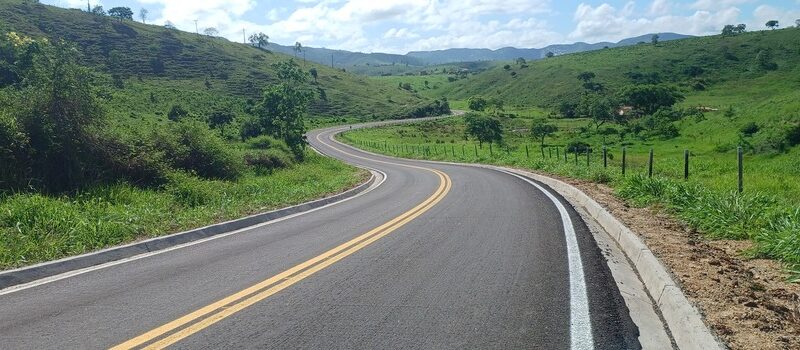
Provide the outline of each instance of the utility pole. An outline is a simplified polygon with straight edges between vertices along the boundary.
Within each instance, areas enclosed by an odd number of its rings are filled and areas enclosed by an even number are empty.
[[[245,44],[247,44],[246,35],[246,31],[243,27],[243,44],[247,45]]]
[[[87,0],[87,12],[91,12],[91,9],[90,2],[91,1]]]
[[[332,52],[331,55],[331,68],[334,68],[334,56]]]
[[[196,34],[199,35],[198,21],[197,19],[195,20],[194,21],[196,28]]]

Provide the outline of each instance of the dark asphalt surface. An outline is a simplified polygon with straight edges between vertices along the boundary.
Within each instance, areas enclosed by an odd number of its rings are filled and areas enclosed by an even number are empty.
[[[541,192],[521,179],[489,169],[422,163],[374,156],[338,145],[333,148],[316,140],[319,132],[311,132],[308,141],[324,153],[354,164],[381,170],[388,175],[383,185],[357,198],[301,216],[240,233],[9,294],[0,295],[0,349],[82,349],[111,347],[273,276],[391,220],[428,198],[439,185],[439,178],[431,172],[399,165],[409,164],[441,170],[452,178],[452,189],[438,205],[387,236],[286,289],[174,344],[174,348],[201,349],[243,348],[264,349],[488,348],[565,349],[570,348],[570,284],[563,227],[556,206]],[[572,207],[563,198],[576,230],[586,281],[594,342],[596,349],[636,349],[638,333],[593,237]],[[325,141],[331,132],[330,128],[320,136]],[[366,159],[339,152],[340,148]]]

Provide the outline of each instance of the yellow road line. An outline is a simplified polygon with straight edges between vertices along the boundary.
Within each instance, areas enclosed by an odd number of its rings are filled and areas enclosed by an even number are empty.
[[[452,184],[448,175],[435,169],[422,168],[433,172],[440,177],[440,185],[433,194],[417,206],[380,226],[303,263],[297,265],[279,274],[195,311],[131,339],[112,348],[113,350],[130,349],[136,348],[148,343],[154,342],[144,348],[149,349],[161,349],[193,334],[286,288],[350,255],[394,231],[427,211],[443,199],[450,189]],[[186,328],[178,329],[188,324]]]

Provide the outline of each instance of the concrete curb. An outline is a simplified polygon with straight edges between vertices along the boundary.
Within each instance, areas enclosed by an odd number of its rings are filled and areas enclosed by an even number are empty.
[[[191,230],[145,240],[85,254],[7,271],[0,272],[0,290],[64,273],[94,266],[176,246],[233,231],[244,229],[249,227],[321,207],[353,197],[367,190],[376,180],[376,174],[373,170],[370,179],[356,187],[341,193],[320,199],[284,208]]]
[[[667,269],[637,235],[629,229],[597,202],[580,190],[564,182],[531,172],[502,167],[478,165],[485,168],[509,171],[543,183],[560,194],[574,205],[582,207],[618,244],[626,256],[630,259],[641,278],[648,292],[656,303],[676,343],[680,349],[692,349],[705,350],[726,348],[711,332],[704,322],[700,313],[683,293],[679,285],[675,282]]]

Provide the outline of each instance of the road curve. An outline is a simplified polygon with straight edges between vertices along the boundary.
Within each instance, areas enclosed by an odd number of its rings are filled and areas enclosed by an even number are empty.
[[[639,349],[638,332],[591,233],[569,204],[546,187],[512,175],[488,169],[402,160],[369,154],[335,142],[331,135],[345,128],[339,127],[310,132],[308,138],[312,146],[324,154],[387,174],[381,185],[342,203],[276,223],[15,292],[0,295],[0,347],[12,349],[161,348],[214,349],[223,348],[315,349],[432,348]]]

